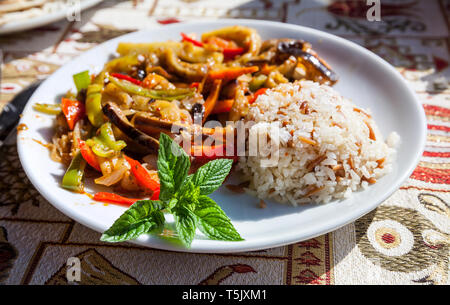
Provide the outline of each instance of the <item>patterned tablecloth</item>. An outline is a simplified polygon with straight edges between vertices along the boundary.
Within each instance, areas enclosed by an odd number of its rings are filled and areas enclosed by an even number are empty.
[[[268,250],[233,254],[187,254],[150,249],[126,243],[110,244],[99,242],[99,234],[73,221],[58,211],[42,198],[29,182],[21,168],[15,145],[7,145],[2,148],[0,158],[0,283],[13,284],[66,284],[66,262],[69,257],[76,256],[81,260],[82,283],[109,284],[324,284],[359,284],[372,283],[395,284],[449,284],[450,182],[450,92],[447,78],[450,74],[449,39],[450,1],[383,0],[381,6],[381,22],[367,22],[366,17],[367,6],[364,1],[351,5],[351,1],[311,1],[229,0],[225,1],[165,0],[117,1],[109,0],[81,14],[81,22],[62,21],[36,29],[7,36],[0,36],[0,47],[3,58],[1,80],[0,107],[4,106],[22,89],[36,80],[45,78],[61,65],[83,52],[104,41],[122,34],[144,28],[161,27],[170,23],[209,18],[248,18],[280,21],[313,27],[345,38],[360,44],[379,55],[395,66],[415,91],[422,102],[428,119],[428,138],[423,156],[415,171],[402,187],[376,210],[353,223],[333,232],[310,240]]]

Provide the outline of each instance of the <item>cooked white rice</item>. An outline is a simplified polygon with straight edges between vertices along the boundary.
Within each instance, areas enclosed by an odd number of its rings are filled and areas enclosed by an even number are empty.
[[[249,129],[251,133],[257,132],[265,136],[273,146],[279,149],[279,158],[274,166],[266,166],[267,158],[276,159],[273,153],[268,157],[258,156],[248,156],[250,146],[254,147],[248,136],[246,156],[240,158],[239,167],[250,182],[248,191],[260,198],[271,198],[282,203],[296,204],[311,202],[327,202],[335,198],[340,199],[348,197],[355,191],[367,187],[381,177],[392,170],[392,163],[395,157],[395,147],[400,137],[395,133],[391,133],[385,142],[369,112],[357,107],[330,87],[309,81],[302,81],[294,83],[282,84],[258,97],[249,110],[246,121],[257,123]],[[278,131],[280,141],[278,147],[275,135],[275,131]]]

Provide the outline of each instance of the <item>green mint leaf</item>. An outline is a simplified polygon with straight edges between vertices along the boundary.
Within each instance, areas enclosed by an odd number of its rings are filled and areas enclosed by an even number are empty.
[[[195,204],[200,194],[200,190],[199,187],[195,186],[193,182],[192,183],[193,175],[189,175],[185,180],[180,188],[179,194],[178,194],[177,198],[179,198],[179,203],[182,205],[187,206],[185,205],[190,205],[195,207]],[[192,211],[195,208],[191,208]]]
[[[160,145],[159,146],[158,157],[157,161],[158,173],[161,188],[159,198],[161,201],[166,202],[170,200],[179,189],[186,177],[190,166],[190,161],[188,156],[180,146],[174,142],[168,135],[161,133],[159,140]]]
[[[172,209],[177,205],[178,201],[178,199],[177,198],[173,198],[169,200],[167,204],[167,209],[171,210]]]
[[[164,216],[161,210],[163,207],[159,201],[145,200],[141,200],[136,202],[120,216],[108,230],[104,232],[100,239],[103,241],[112,242],[120,242],[137,238],[140,234],[151,233],[157,231],[163,227],[165,220]]]
[[[219,240],[232,241],[242,241],[243,239],[234,227],[231,221],[222,209],[210,198],[206,196],[201,196],[198,198],[198,202],[194,211],[195,216],[196,216],[200,231],[211,239]]]
[[[233,160],[229,159],[215,159],[200,167],[194,175],[193,180],[194,185],[200,188],[200,195],[207,195],[213,193],[223,182],[229,173],[233,164]]]
[[[196,218],[194,214],[188,208],[184,207],[177,207],[174,211],[175,226],[180,239],[185,246],[189,248],[192,242],[195,235],[196,227]]]
[[[195,186],[192,181],[193,177],[193,175],[188,175],[184,180],[181,186],[177,195],[178,198],[182,198],[190,194],[194,191]]]

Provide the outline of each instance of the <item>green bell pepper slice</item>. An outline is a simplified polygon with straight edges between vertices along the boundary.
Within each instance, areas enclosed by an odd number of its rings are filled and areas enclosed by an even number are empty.
[[[99,137],[94,137],[92,138],[87,140],[86,143],[92,150],[96,155],[101,157],[108,158],[112,157],[115,155],[115,151],[110,148],[107,146],[105,144]]]
[[[174,100],[178,100],[194,95],[195,92],[194,89],[188,88],[182,88],[163,90],[154,90],[148,89],[125,80],[121,80],[110,75],[108,75],[108,80],[115,85],[121,89],[128,93],[161,100],[167,100],[169,101]]]
[[[255,92],[263,86],[267,78],[267,76],[263,74],[251,78],[253,79],[249,82],[249,89],[253,92]]]
[[[116,141],[114,135],[111,124],[110,122],[107,122],[100,127],[100,136],[102,140],[106,145],[107,146],[115,151],[119,151],[123,149],[126,145],[125,141],[120,140]]]
[[[86,106],[86,113],[89,120],[93,126],[98,127],[104,123],[103,115],[101,101],[102,97],[101,93],[102,85],[96,84],[92,84],[87,87]]]
[[[84,170],[86,165],[86,161],[82,158],[81,152],[78,151],[72,160],[70,165],[62,179],[62,187],[74,191],[79,192],[83,192],[83,180]]]
[[[111,157],[117,152],[121,151],[126,145],[125,141],[120,140],[116,141],[113,132],[112,127],[110,122],[108,122],[103,124],[100,128],[100,134],[86,141],[86,144],[92,148],[93,152],[97,155],[101,157],[107,157],[105,158]]]
[[[57,115],[62,112],[61,108],[61,105],[59,104],[43,104],[37,103],[33,105],[33,109],[40,112],[53,115]]]
[[[78,92],[83,89],[87,89],[91,82],[91,78],[88,70],[78,73],[73,75],[73,79]]]

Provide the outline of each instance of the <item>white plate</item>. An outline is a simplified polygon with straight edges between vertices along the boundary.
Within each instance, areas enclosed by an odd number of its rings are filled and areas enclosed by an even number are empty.
[[[42,26],[61,20],[66,17],[67,13],[67,9],[63,9],[50,13],[44,13],[40,15],[30,18],[23,19],[11,22],[0,26],[0,34],[8,34],[20,31],[22,31]],[[84,0],[79,3],[81,11],[89,8],[101,2],[103,0]]]
[[[65,214],[77,221],[99,232],[106,230],[125,209],[114,205],[93,204],[87,196],[69,192],[59,186],[64,170],[62,165],[51,161],[46,149],[31,139],[48,142],[52,134],[52,117],[35,112],[31,106],[37,102],[51,102],[70,88],[75,90],[71,75],[86,69],[97,73],[114,52],[119,42],[143,42],[180,39],[180,32],[200,33],[225,26],[238,24],[252,27],[258,30],[263,39],[287,37],[303,39],[312,43],[315,50],[330,64],[340,77],[336,89],[362,107],[371,109],[384,136],[394,130],[402,137],[396,164],[392,172],[364,191],[355,193],[353,197],[344,201],[336,201],[323,205],[310,205],[299,207],[284,206],[269,201],[266,209],[257,208],[257,199],[248,195],[236,195],[222,187],[212,195],[228,215],[245,240],[241,242],[227,242],[208,240],[201,233],[197,234],[191,248],[187,250],[154,237],[144,236],[132,242],[155,248],[180,251],[217,253],[256,250],[288,244],[311,238],[334,230],[357,219],[375,208],[398,188],[410,176],[422,153],[426,135],[426,124],[424,112],[418,100],[397,71],[382,59],[364,48],[346,40],[314,29],[281,23],[247,20],[219,20],[214,21],[177,24],[151,30],[132,33],[110,40],[87,52],[65,65],[48,78],[35,92],[25,109],[21,122],[27,125],[29,129],[18,134],[18,151],[24,170],[35,187],[48,201]],[[95,192],[89,185],[87,191]],[[96,186],[95,191],[101,190]]]

